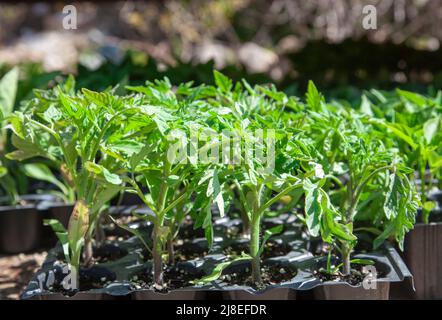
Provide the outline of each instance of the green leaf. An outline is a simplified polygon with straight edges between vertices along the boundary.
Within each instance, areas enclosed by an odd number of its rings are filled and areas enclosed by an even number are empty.
[[[109,93],[103,92],[97,92],[83,88],[82,87],[82,92],[86,98],[88,100],[98,106],[102,107],[106,107],[109,103]]]
[[[427,100],[426,98],[419,94],[403,90],[399,89],[396,90],[399,95],[400,96],[420,107],[422,107],[426,104]]]
[[[205,209],[206,210],[201,210],[206,212],[203,222],[202,227],[204,228],[205,234],[206,240],[207,238],[209,248],[211,248],[213,244],[213,231],[212,216],[210,202],[209,203]]]
[[[370,101],[369,100],[366,96],[367,95],[362,95],[362,99],[360,109],[361,112],[368,115],[372,117],[374,114],[372,110]]]
[[[260,256],[264,250],[266,242],[274,235],[279,234],[283,231],[284,226],[283,225],[279,225],[266,230],[265,232],[260,249],[259,248],[258,256]]]
[[[193,281],[194,284],[203,284],[211,282],[217,280],[221,276],[223,271],[229,266],[234,263],[240,261],[245,261],[250,260],[253,258],[252,257],[243,253],[242,254],[242,255],[230,261],[219,263],[213,270],[211,274],[203,277],[203,278],[196,280]]]
[[[68,145],[65,145],[65,151],[66,151],[64,155],[66,159],[67,162],[70,163],[74,164],[76,162],[78,155],[78,153],[76,147],[77,140],[73,138],[71,138],[73,139],[66,144]]]
[[[43,222],[45,226],[50,226],[57,236],[62,246],[63,252],[67,263],[70,263],[70,259],[69,244],[68,232],[64,227],[58,220],[54,219],[44,219]]]
[[[15,67],[8,72],[4,76],[0,81],[0,109],[3,117],[7,117],[12,113],[14,106],[17,91],[19,71],[17,67]]]
[[[391,222],[387,224],[387,226],[382,233],[382,234],[377,237],[376,238],[373,242],[373,247],[375,250],[381,246],[390,236],[390,235],[394,233],[395,227],[395,226],[394,222]]]
[[[383,125],[385,126],[393,132],[396,136],[404,141],[408,144],[415,150],[418,146],[410,135],[407,134],[407,127],[404,125],[386,123],[386,124]]]
[[[23,118],[23,114],[17,112],[9,116],[8,121],[9,123],[6,127],[11,129],[14,133],[16,135],[21,139],[25,139],[25,127]]]
[[[132,228],[123,224],[119,223],[110,215],[109,214],[109,218],[113,221],[114,224],[123,229],[129,232],[138,238],[145,248],[151,253],[152,253],[150,246],[147,244],[143,236],[143,232],[142,234],[138,229]]]
[[[7,168],[3,166],[0,165],[0,178],[4,177],[8,172]]]
[[[83,200],[78,200],[75,204],[73,211],[69,220],[68,233],[69,247],[73,253],[71,258],[75,261],[80,257],[82,247],[84,242],[84,238],[89,228],[89,209],[86,204]]]
[[[103,172],[103,167],[99,165],[89,161],[85,163],[85,168],[90,172],[99,175]]]
[[[114,185],[120,185],[122,184],[122,180],[117,174],[111,173],[105,168],[103,168],[103,175],[106,181]]]
[[[423,125],[424,135],[427,144],[430,144],[434,137],[439,131],[439,129],[440,117],[436,117],[426,121]]]
[[[133,172],[134,171],[140,162],[149,155],[150,152],[152,152],[153,146],[149,144],[150,145],[147,145],[143,146],[139,152],[132,155],[129,160],[130,168]]]
[[[350,260],[350,264],[367,265],[373,265],[376,263],[372,260],[368,259],[364,259],[356,258],[357,259],[352,259]],[[336,267],[331,270],[334,270],[330,273],[334,273],[340,269],[343,265],[343,263],[341,263],[336,266]]]
[[[115,185],[121,185],[122,183],[122,179],[116,174],[109,172],[109,170],[103,166],[89,161],[85,163],[85,168],[90,172],[95,174],[96,175],[101,176],[109,183]]]
[[[358,258],[354,259],[351,259],[350,262],[352,264],[369,265],[373,265],[376,263],[372,260],[368,259],[363,259]]]
[[[45,181],[53,184],[56,186],[66,195],[68,194],[68,190],[66,186],[60,181],[58,180],[52,172],[45,164],[41,163],[34,163],[30,164],[25,164],[23,167],[25,174],[30,177],[41,181]]]
[[[304,189],[306,194],[305,199],[305,205],[306,221],[308,229],[311,235],[315,237],[319,235],[320,227],[320,223],[322,216],[322,205],[321,194],[318,188],[314,185],[305,180],[303,184],[304,184]]]
[[[90,211],[93,212],[97,212],[106,204],[113,198],[122,190],[123,190],[123,187],[119,185],[107,184],[104,189],[101,190],[95,197],[95,199]]]
[[[344,225],[333,220],[335,216],[336,218],[337,214],[337,213],[329,208],[325,208],[323,216],[324,218],[328,229],[329,229],[330,233],[334,235],[335,237],[343,241],[346,241],[353,242],[357,240],[357,237],[353,235],[350,229],[347,225]]]
[[[16,204],[19,199],[16,180],[9,174],[8,173],[6,168],[2,166],[2,171],[4,175],[2,176],[0,180],[0,184],[8,196],[9,198],[9,203],[13,205]]]
[[[16,150],[12,152],[7,154],[6,156],[8,159],[21,161],[27,159],[38,156],[45,156],[46,154],[42,151],[40,149],[36,144],[27,139],[22,139],[18,137],[15,133],[12,137],[12,144],[19,150]]]
[[[181,178],[179,176],[175,175],[169,175],[167,179],[167,183],[169,187],[173,187],[178,184],[181,180]]]
[[[115,142],[108,146],[110,149],[116,152],[122,153],[125,155],[129,156],[129,157],[139,153],[142,149],[142,145],[139,142],[131,140],[120,140],[116,142]]]
[[[398,194],[398,190],[401,186],[399,177],[395,174],[391,174],[389,177],[389,183],[387,191],[386,189],[386,194],[383,208],[386,216],[388,220],[389,220],[397,215],[399,203]]]
[[[58,95],[60,103],[59,104],[62,108],[64,114],[68,116],[69,116],[69,118],[77,120],[81,118],[83,113],[79,111],[82,109],[77,108],[77,103],[70,97],[64,94],[60,88],[58,88]]]
[[[223,93],[227,93],[231,90],[232,86],[232,82],[229,78],[218,71],[216,70],[214,70],[214,74],[215,82],[218,87]]]
[[[220,217],[224,217],[225,214],[224,205],[225,207],[224,200],[222,192],[219,192],[216,196],[214,200],[217,205],[218,208],[220,212]]]
[[[310,108],[314,111],[320,111],[322,108],[322,101],[324,100],[322,96],[317,89],[314,83],[310,80],[308,84],[308,89],[306,95],[307,103]]]
[[[436,202],[434,201],[427,201],[424,203],[423,204],[422,208],[427,212],[431,212],[432,210],[436,208]]]
[[[222,189],[219,182],[217,170],[213,170],[213,175],[209,180],[207,188],[206,195],[209,197],[213,197],[216,204],[220,212],[220,217],[224,217],[225,212],[224,211],[224,199],[222,193]]]

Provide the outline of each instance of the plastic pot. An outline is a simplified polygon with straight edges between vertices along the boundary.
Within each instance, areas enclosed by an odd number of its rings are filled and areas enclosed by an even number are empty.
[[[144,204],[140,198],[137,195],[129,193],[124,193],[120,203],[119,204],[120,196],[121,195],[118,195],[111,200],[111,205],[116,206],[116,205],[127,206],[140,205],[144,205]]]
[[[409,296],[414,299],[442,299],[442,222],[425,224],[420,223],[415,225],[414,229],[407,234],[405,241],[405,248],[404,253],[405,259],[413,275],[416,291]]]
[[[39,247],[41,234],[42,217],[38,212],[36,207],[32,205],[27,206],[0,206],[0,252],[3,253],[14,254],[33,250]]]
[[[226,300],[296,300],[296,291],[290,288],[273,288],[262,292],[254,293],[244,290],[234,290],[223,292],[223,299]]]
[[[60,203],[60,199],[55,196],[47,194],[20,195],[20,201],[24,201],[27,205],[13,206],[0,206],[0,252],[13,254],[30,251],[37,249],[42,245],[50,243],[46,241],[46,233],[43,229],[43,219],[49,217],[49,207],[56,203]],[[4,197],[0,197],[0,203],[5,203],[8,199]],[[50,245],[55,243],[51,240]]]
[[[153,290],[139,290],[132,292],[131,296],[133,300],[206,300],[206,295],[205,291],[188,289],[184,289],[182,290],[176,290],[165,293],[160,293]]]
[[[291,278],[277,284],[268,285],[268,286],[262,289],[256,289],[247,285],[237,285],[225,283],[223,280],[217,280],[212,283],[211,292],[221,292],[223,300],[295,300],[297,296],[297,289],[300,283],[297,271],[296,263],[294,263],[295,258],[291,261],[290,256],[286,256],[265,260],[262,265],[268,264],[275,264],[279,267],[286,266],[297,273]],[[250,273],[250,262],[246,261],[234,263],[224,270],[223,274],[228,275],[232,273]],[[305,255],[304,258],[311,258],[311,255]]]
[[[103,293],[78,292],[78,293],[72,296],[65,296],[59,293],[47,293],[39,295],[35,295],[27,300],[117,300],[114,296]]]
[[[376,289],[366,289],[361,285],[356,286],[352,286],[347,283],[333,282],[327,282],[322,285],[315,288],[314,291],[314,298],[317,300],[388,300],[390,291],[390,282],[376,282]]]
[[[379,278],[377,275],[375,284],[372,280],[366,282],[367,285],[360,284],[353,286],[346,282],[327,281],[313,286],[313,290],[314,298],[320,300],[379,300],[398,299],[398,293],[413,292],[413,277],[405,264],[393,246],[387,242],[382,250],[364,254],[358,254],[353,257],[357,258],[368,259],[375,262],[376,273],[379,273]]]
[[[68,226],[69,220],[74,206],[71,204],[61,204],[57,205],[51,205],[49,208],[50,219],[55,219],[61,222],[64,227],[67,228]]]

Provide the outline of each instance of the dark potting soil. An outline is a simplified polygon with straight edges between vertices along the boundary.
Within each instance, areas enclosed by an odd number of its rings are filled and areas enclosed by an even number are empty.
[[[86,291],[94,289],[99,289],[116,280],[116,276],[114,272],[104,267],[97,266],[93,266],[89,268],[80,268],[79,281],[79,290],[74,291],[65,289],[63,286],[63,281],[66,276],[66,272],[63,271],[67,269],[67,265],[63,262],[59,261],[53,266],[55,267],[51,270],[54,277],[52,285],[48,287],[48,291],[55,293],[61,293],[66,296],[70,296],[74,295],[77,291]]]
[[[262,255],[262,259],[266,259],[275,257],[284,256],[291,252],[292,250],[291,246],[281,241],[276,241],[270,240],[265,243],[264,248]],[[242,242],[234,242],[228,247],[223,250],[223,254],[230,256],[239,256],[243,252],[247,253],[249,249],[249,240]]]
[[[128,251],[114,244],[110,243],[107,243],[103,245],[95,248],[94,248],[93,252],[94,262],[99,263],[103,263],[111,261],[115,261],[127,255]]]
[[[225,236],[226,238],[231,239],[235,239],[239,238],[244,237],[244,235],[242,225],[231,225],[231,226],[224,227],[226,226],[217,226],[219,227],[214,229],[216,230]]]
[[[170,290],[174,290],[184,288],[193,285],[193,281],[201,278],[205,275],[203,271],[194,270],[191,272],[175,265],[176,266],[165,266],[163,273],[164,285],[161,287],[157,287],[154,283],[153,279],[153,275],[151,269],[145,269],[141,271],[128,280],[132,282],[136,289],[149,289],[164,293]]]
[[[344,275],[339,271],[335,273],[331,274],[327,273],[324,269],[318,270],[313,271],[313,274],[323,282],[328,281],[342,282],[346,282],[353,286],[357,286],[357,285],[361,284],[364,279],[369,273],[364,270],[364,266],[360,265],[351,268],[351,273],[348,275]],[[384,277],[386,275],[381,271],[380,273],[378,270],[377,277],[380,278]]]
[[[180,226],[178,238],[183,239],[191,239],[204,237],[204,231],[202,228],[194,229],[194,226],[193,221],[188,218],[187,218],[182,222],[184,223]]]
[[[118,260],[127,255],[128,251],[124,249],[113,243],[106,243],[98,247],[94,247],[93,252],[93,264],[99,264]],[[57,252],[57,259],[61,261],[65,260],[63,252]]]
[[[133,236],[132,233],[120,227],[109,219],[103,229],[107,239],[112,240],[117,240],[121,241],[126,240]],[[117,223],[123,225],[127,226],[139,224],[143,226],[143,222],[138,218],[130,215],[128,216],[120,216],[114,218]]]
[[[357,286],[357,285],[361,284],[365,277],[369,274],[368,270],[364,270],[365,265],[360,265],[352,264],[351,271],[350,275],[345,275],[338,271],[332,274],[327,273],[325,267],[325,263],[323,263],[319,270],[313,270],[313,275],[320,279],[320,280],[324,282],[328,281],[341,282],[346,282],[353,286]],[[375,263],[374,268],[375,266],[377,272],[376,277],[379,278],[385,277],[387,273],[381,265]],[[335,263],[339,263],[337,259],[335,259]]]
[[[249,266],[240,270],[230,271],[227,269],[224,271],[220,278],[223,282],[229,285],[246,285],[258,290],[263,289],[267,286],[281,283],[289,281],[295,277],[297,273],[297,271],[290,267],[279,264],[261,264],[261,271],[262,283],[260,286],[252,281],[251,272],[251,267]]]
[[[183,261],[187,261],[203,257],[207,254],[209,249],[208,246],[203,246],[205,245],[199,246],[194,245],[190,242],[185,242],[178,240],[180,241],[175,242],[174,245],[174,258],[176,262]]]
[[[264,249],[262,255],[262,259],[266,259],[274,257],[283,256],[287,255],[288,253],[292,251],[292,247],[287,244],[282,242],[276,241],[267,241],[264,247]]]
[[[192,260],[204,257],[207,253],[207,251],[199,251],[195,252],[190,249],[192,248],[187,248],[186,245],[180,245],[174,244],[174,260],[176,263],[186,261]],[[144,248],[141,254],[144,260],[148,261],[152,259],[152,255],[151,252]],[[165,249],[164,254],[167,254],[167,251]]]

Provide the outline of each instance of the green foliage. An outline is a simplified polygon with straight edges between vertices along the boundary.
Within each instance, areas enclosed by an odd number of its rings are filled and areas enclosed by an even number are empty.
[[[231,262],[241,260],[251,260],[253,282],[262,285],[260,261],[267,241],[284,229],[282,225],[265,230],[261,220],[267,214],[304,212],[302,220],[313,237],[320,237],[333,248],[333,253],[340,253],[342,261],[336,268],[349,273],[351,264],[370,264],[370,261],[350,258],[363,230],[370,230],[377,235],[372,244],[376,248],[389,239],[395,239],[401,248],[406,232],[413,228],[416,213],[421,203],[413,181],[413,173],[429,166],[431,175],[440,177],[441,157],[441,119],[439,98],[432,99],[399,89],[394,95],[372,90],[362,97],[360,111],[344,103],[328,102],[311,81],[308,87],[305,102],[277,90],[274,86],[252,85],[245,81],[236,83],[216,70],[211,81],[215,85],[184,83],[175,86],[167,79],[124,87],[128,94],[122,94],[121,87],[98,92],[86,89],[76,92],[74,79],[70,77],[64,84],[48,91],[36,90],[33,98],[23,103],[21,109],[7,116],[15,150],[7,154],[7,158],[23,161],[33,158],[45,158],[51,169],[39,164],[25,167],[29,176],[50,182],[77,203],[67,230],[62,230],[57,222],[50,222],[65,248],[66,259],[77,267],[84,244],[92,238],[104,207],[119,192],[136,193],[152,213],[135,216],[153,225],[152,243],[145,241],[141,233],[127,226],[119,225],[139,238],[153,256],[154,282],[163,286],[163,256],[167,251],[170,263],[174,263],[173,243],[186,216],[193,217],[194,228],[203,228],[210,248],[214,240],[213,220],[233,213],[229,210],[233,205],[239,212],[250,238],[247,255],[235,257],[217,266],[211,274],[196,282],[209,282],[217,279]],[[62,182],[50,175],[55,168],[61,171]],[[430,211],[432,205],[423,200],[424,211]]]

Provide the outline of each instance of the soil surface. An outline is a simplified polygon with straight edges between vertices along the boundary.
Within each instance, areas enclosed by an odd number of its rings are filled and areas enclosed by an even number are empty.
[[[6,256],[0,255],[0,300],[14,300],[19,299],[19,296],[33,276],[35,272],[39,269],[47,254],[46,250],[39,252],[27,254],[10,255]]]
[[[252,287],[256,289],[262,289],[269,285],[277,284],[288,281],[292,279],[296,276],[297,272],[293,269],[286,266],[275,264],[270,265],[262,265],[261,267],[262,285],[258,285],[254,283],[251,278],[251,270],[249,266],[240,272],[226,272],[219,278],[224,282],[230,285],[246,285]]]
[[[263,260],[274,257],[283,256],[287,255],[292,249],[288,244],[270,240],[265,243],[263,252],[261,257]],[[248,242],[244,243],[238,242],[240,243],[235,243],[231,246],[223,250],[223,254],[231,256],[231,255],[236,256],[241,255],[242,252],[248,252],[249,246]]]
[[[193,285],[192,281],[199,279],[205,275],[202,271],[198,272],[194,270],[196,272],[191,272],[187,270],[179,268],[175,266],[176,267],[166,267],[163,274],[164,280],[164,285],[161,287],[154,285],[153,280],[152,272],[149,270],[144,270],[133,277],[130,280],[134,285],[136,289],[152,289],[156,290],[160,292],[166,292],[169,290],[178,289]]]
[[[323,281],[347,282],[351,285],[355,286],[360,284],[369,273],[364,270],[364,265],[351,265],[351,271],[350,275],[344,275],[339,271],[333,274],[329,274],[322,268],[318,271],[313,271],[314,275]],[[380,268],[376,268],[378,273],[376,277],[381,278],[385,276],[385,274]]]
[[[182,262],[196,259],[201,258],[207,255],[209,251],[207,247],[202,247],[192,246],[191,243],[187,242],[183,242],[179,240],[174,243],[174,260],[177,262]]]

